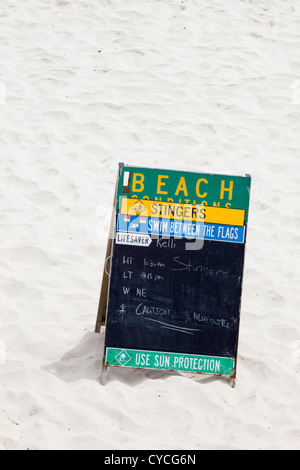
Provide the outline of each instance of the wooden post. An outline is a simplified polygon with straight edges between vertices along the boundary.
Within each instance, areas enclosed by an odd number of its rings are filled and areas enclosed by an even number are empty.
[[[107,246],[104,269],[103,268],[102,282],[99,302],[97,315],[97,319],[95,328],[95,332],[100,332],[101,326],[105,324],[106,313],[107,301],[108,291],[109,277],[106,271],[109,256],[110,256],[112,245],[111,239],[109,239],[107,245]]]

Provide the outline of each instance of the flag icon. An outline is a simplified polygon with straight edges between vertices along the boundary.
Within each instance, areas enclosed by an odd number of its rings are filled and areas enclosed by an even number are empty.
[[[124,222],[130,222],[130,216],[126,215],[124,215]]]
[[[140,223],[146,223],[146,217],[140,217]]]

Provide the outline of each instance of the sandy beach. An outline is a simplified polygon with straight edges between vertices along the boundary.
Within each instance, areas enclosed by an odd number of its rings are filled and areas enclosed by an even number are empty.
[[[203,0],[56,0],[32,1],[2,0],[0,8],[0,281],[0,450],[150,449],[192,450],[233,449],[300,449],[300,408],[299,223],[300,65],[300,7],[295,0],[232,0]],[[94,333],[118,163],[231,174],[252,174],[252,184],[243,288],[236,388],[231,388],[223,377],[189,376],[173,372],[111,368],[106,386],[99,385],[105,332]]]

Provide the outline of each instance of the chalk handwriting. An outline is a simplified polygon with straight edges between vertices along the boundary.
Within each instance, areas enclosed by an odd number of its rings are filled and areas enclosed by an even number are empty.
[[[146,290],[143,288],[137,288],[136,291],[136,296],[139,297],[146,297]]]
[[[169,315],[171,311],[168,308],[151,306],[145,305],[142,303],[141,303],[137,306],[136,311],[136,315],[140,316],[141,315],[158,315],[162,316]]]
[[[145,318],[145,320],[147,320],[155,322],[159,324],[161,328],[166,329],[173,330],[182,333],[186,334],[193,335],[197,332],[203,331],[201,330],[203,329],[199,329],[182,327],[164,322],[150,318]]]
[[[147,282],[148,280],[152,280],[153,278],[153,277],[152,273],[146,273],[145,271],[141,271],[143,272],[139,273],[142,279]]]
[[[120,307],[120,309],[118,311],[119,315],[123,317],[123,313],[124,315],[126,312],[126,306],[125,304],[121,304]]]
[[[159,248],[175,248],[176,246],[176,242],[174,239],[168,238],[160,238],[155,240],[156,244],[154,245]]]
[[[153,272],[147,272],[143,271],[140,273],[139,274],[144,281],[147,282],[149,279],[150,281],[153,280],[155,282],[164,280],[164,277],[160,275],[156,274],[151,273]]]
[[[221,279],[227,279],[230,273],[226,271],[221,269],[219,270],[207,267],[202,265],[196,264],[191,262],[190,259],[186,262],[181,261],[179,256],[173,258],[175,265],[176,266],[171,268],[172,271],[179,271],[198,272],[202,273],[207,276],[213,277],[217,277]]]
[[[228,329],[236,327],[238,322],[237,318],[231,317],[229,320],[223,319],[214,318],[197,313],[193,312],[193,319],[200,323],[202,323],[208,325],[215,326]]]
[[[159,262],[154,262],[154,261],[150,259],[144,258],[144,266],[155,267],[159,267],[161,268],[166,266],[165,263],[158,261]]]
[[[124,271],[123,274],[123,278],[126,279],[132,279],[132,277],[133,271]]]

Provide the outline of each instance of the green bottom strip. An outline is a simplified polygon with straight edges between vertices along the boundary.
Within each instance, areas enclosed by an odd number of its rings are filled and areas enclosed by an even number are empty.
[[[210,374],[233,375],[235,362],[234,358],[196,355],[189,354],[160,352],[138,350],[115,348],[108,347],[106,350],[106,365],[115,366],[139,368],[165,370],[170,370]]]

